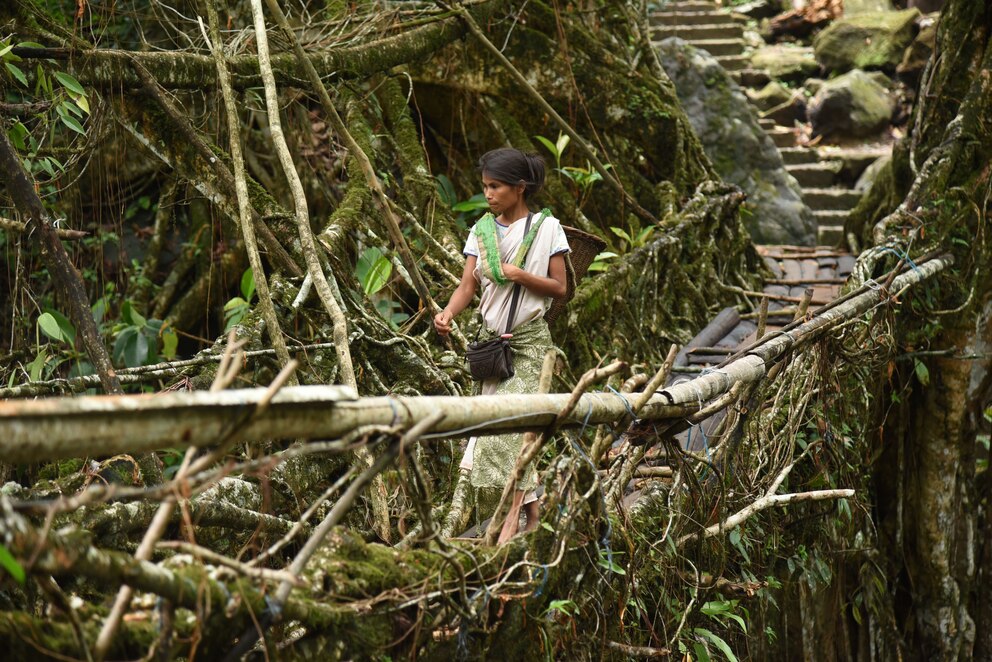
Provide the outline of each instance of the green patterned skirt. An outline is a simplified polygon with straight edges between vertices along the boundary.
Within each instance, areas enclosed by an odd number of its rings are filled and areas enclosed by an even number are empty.
[[[537,393],[545,354],[553,345],[547,323],[541,316],[514,329],[510,343],[513,351],[514,376],[504,381],[491,380],[482,383],[481,391],[482,395],[497,394],[518,394]],[[523,442],[523,436],[520,432],[501,435],[478,437],[475,442],[472,461],[471,484],[475,489],[496,488],[501,492],[513,470]],[[538,483],[535,468],[531,466],[517,486],[519,490],[532,491]],[[481,340],[499,335],[486,328],[480,335]]]

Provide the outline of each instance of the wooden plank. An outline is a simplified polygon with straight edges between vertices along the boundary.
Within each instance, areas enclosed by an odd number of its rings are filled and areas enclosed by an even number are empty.
[[[688,350],[696,347],[713,346],[729,332],[740,320],[739,313],[735,307],[726,307],[715,318],[688,343],[682,348],[675,358],[674,365],[685,365]]]

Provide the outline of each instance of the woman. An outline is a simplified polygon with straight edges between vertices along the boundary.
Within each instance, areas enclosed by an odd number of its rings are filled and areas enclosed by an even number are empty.
[[[515,375],[504,381],[488,380],[482,383],[481,394],[536,393],[544,355],[553,345],[544,315],[552,299],[566,295],[566,268],[564,255],[570,250],[560,222],[545,210],[539,214],[532,213],[527,202],[543,185],[546,168],[540,156],[509,148],[488,151],[479,161],[484,193],[491,211],[473,226],[464,249],[466,261],[460,283],[448,304],[434,319],[435,328],[441,336],[450,333],[452,319],[469,305],[480,282],[482,286],[479,310],[484,324],[480,340],[502,335],[509,325]],[[514,466],[522,444],[522,435],[511,434],[470,439],[461,467],[471,472],[471,484],[475,488],[477,508],[481,514],[493,511]],[[518,486],[510,513],[518,513],[522,501],[527,516],[526,531],[537,525],[536,473],[531,469]],[[518,519],[510,515],[500,537],[501,541],[516,533]],[[515,284],[521,286],[514,318],[509,320]],[[526,256],[520,261],[522,246]]]

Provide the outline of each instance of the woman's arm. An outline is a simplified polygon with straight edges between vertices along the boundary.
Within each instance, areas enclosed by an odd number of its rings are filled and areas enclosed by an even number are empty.
[[[435,316],[434,323],[436,331],[443,336],[451,332],[451,320],[465,309],[471,302],[477,288],[477,283],[474,273],[477,260],[476,256],[471,255],[467,257],[460,283],[454,292],[447,306]]]
[[[537,276],[511,264],[503,263],[502,267],[504,275],[508,280],[520,284],[531,292],[540,296],[558,298],[565,296],[567,289],[565,260],[563,252],[551,257],[547,277]]]

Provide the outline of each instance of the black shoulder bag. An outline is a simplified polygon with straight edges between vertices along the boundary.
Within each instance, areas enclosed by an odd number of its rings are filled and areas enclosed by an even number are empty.
[[[480,381],[495,379],[502,381],[514,376],[513,355],[509,338],[497,337],[483,341],[477,341],[470,343],[466,352],[466,356],[473,379]],[[512,330],[521,290],[521,284],[515,284],[512,295],[510,309],[506,327],[504,334],[509,334]],[[529,213],[526,222],[524,233],[525,238],[529,230],[533,214]]]

